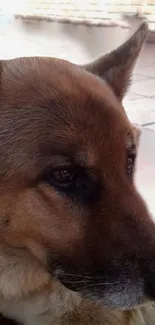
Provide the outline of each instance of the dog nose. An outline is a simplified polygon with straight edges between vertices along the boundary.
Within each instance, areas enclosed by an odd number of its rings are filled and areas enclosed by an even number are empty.
[[[155,270],[153,271],[154,270],[149,270],[147,276],[145,280],[145,292],[147,296],[154,299],[155,301]]]

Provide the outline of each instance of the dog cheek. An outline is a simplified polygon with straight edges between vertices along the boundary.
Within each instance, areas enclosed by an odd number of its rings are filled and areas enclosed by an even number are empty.
[[[10,219],[9,225],[5,230],[5,235],[9,243],[14,246],[25,247],[42,263],[46,264],[48,255],[53,256],[62,253],[72,255],[75,248],[77,246],[81,243],[83,237],[84,221],[82,217],[82,211],[75,206],[70,204],[67,199],[63,198],[52,190],[44,191],[44,195],[34,189],[25,192],[25,195],[21,195],[11,204]]]

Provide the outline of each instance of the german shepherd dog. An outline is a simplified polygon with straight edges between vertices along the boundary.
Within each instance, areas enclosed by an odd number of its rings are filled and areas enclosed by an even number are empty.
[[[147,25],[144,21],[130,39],[111,53],[101,57],[91,64],[80,66],[59,59],[42,57],[20,58],[1,62],[0,107],[0,314],[24,325],[102,325],[155,324],[155,318],[153,301],[155,300],[155,225],[143,200],[134,185],[134,172],[140,132],[127,118],[122,102],[128,87],[134,65],[147,35]],[[7,324],[5,318],[0,323]]]

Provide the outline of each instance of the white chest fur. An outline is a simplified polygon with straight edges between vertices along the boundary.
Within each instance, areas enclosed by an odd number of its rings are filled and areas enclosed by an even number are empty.
[[[0,300],[0,312],[4,315],[17,320],[25,325],[54,325],[61,324],[61,321],[66,314],[72,313],[72,311],[80,305],[82,300],[78,294],[75,294],[67,290],[62,287],[62,289],[52,292],[47,291],[36,294],[28,298],[21,300]]]
[[[1,311],[4,315],[9,316],[19,321],[25,325],[86,325],[84,324],[93,325],[155,325],[155,306],[151,305],[146,306],[132,311],[116,311],[100,307],[95,304],[82,299],[78,294],[75,294],[63,288],[63,289],[53,293],[47,292],[43,294],[34,296],[28,299],[16,301],[0,301],[0,307]]]

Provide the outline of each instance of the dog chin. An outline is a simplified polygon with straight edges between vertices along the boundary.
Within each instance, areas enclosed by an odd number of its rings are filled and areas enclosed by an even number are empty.
[[[144,282],[142,278],[137,276],[137,280],[133,282],[133,276],[128,271],[128,279],[127,277],[127,273],[123,274],[120,278],[118,274],[117,281],[115,277],[101,277],[97,279],[97,276],[94,275],[90,276],[90,274],[85,275],[85,272],[79,272],[79,274],[72,269],[66,269],[57,265],[52,273],[54,276],[63,286],[72,291],[81,294],[85,298],[87,298],[92,301],[105,307],[124,310],[134,309],[151,301],[145,294],[144,291]]]
[[[125,310],[134,309],[143,305],[149,302],[150,302],[141,289],[134,286],[132,288],[132,286],[128,288],[121,287],[120,285],[114,287],[110,286],[106,288],[101,285],[100,288],[98,283],[90,285],[90,288],[86,288],[84,283],[83,282],[83,286],[76,283],[77,284],[68,281],[62,280],[64,279],[59,279],[59,280],[63,286],[72,291],[80,293],[83,297],[103,306],[104,307],[116,309]]]

